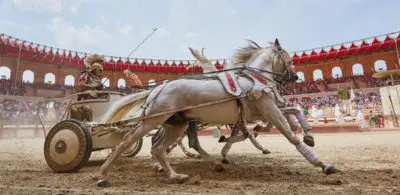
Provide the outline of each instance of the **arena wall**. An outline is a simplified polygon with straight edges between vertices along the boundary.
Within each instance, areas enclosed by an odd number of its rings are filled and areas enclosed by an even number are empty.
[[[386,63],[387,69],[396,69],[397,63],[398,63],[396,49],[391,50],[377,51],[375,52],[367,53],[360,55],[354,55],[343,58],[338,58],[330,60],[321,61],[317,61],[312,63],[304,63],[296,64],[295,67],[296,72],[303,72],[306,81],[310,81],[313,80],[313,74],[315,70],[321,70],[323,74],[324,79],[328,79],[332,78],[332,68],[339,66],[341,69],[344,77],[351,77],[353,74],[352,70],[353,66],[357,64],[361,64],[363,68],[365,74],[372,74],[375,69],[375,63],[380,60],[382,60]]]
[[[344,76],[353,76],[352,67],[356,64],[361,64],[365,74],[372,74],[375,69],[375,63],[380,60],[382,60],[386,63],[387,69],[396,69],[397,63],[396,50],[389,50],[387,51],[380,51],[358,55],[350,56],[345,58],[341,58],[323,61],[319,61],[311,63],[302,63],[294,65],[297,72],[303,72],[306,81],[313,80],[313,74],[315,70],[322,70],[324,80],[332,78],[332,69],[338,66],[340,67]],[[18,63],[18,59],[14,58],[0,56],[0,66],[7,66],[11,71],[11,79],[14,80],[21,81],[22,79],[23,72],[30,69],[34,74],[34,83],[44,83],[44,78],[47,73],[53,73],[55,76],[55,84],[64,85],[66,75],[73,75],[76,85],[78,81],[78,76],[82,68],[78,67],[65,66],[61,65],[47,64],[26,60],[20,60]],[[139,76],[143,83],[147,84],[151,80],[157,81],[157,84],[161,84],[165,80],[172,80],[184,76],[184,73],[155,73],[138,71],[134,73]],[[104,76],[110,79],[110,87],[117,87],[117,83],[120,78],[127,80],[121,71],[112,71],[106,70]]]
[[[384,69],[394,69],[398,68],[398,64],[397,47],[400,43],[400,31],[386,34],[345,43],[342,43],[316,49],[294,52],[293,59],[295,66],[296,72],[302,72],[306,81],[312,81],[316,70],[321,70],[324,79],[330,79],[336,75],[333,75],[333,69],[340,71],[344,77],[349,77],[353,75],[353,68],[356,64],[361,66],[364,74],[370,74],[379,70],[376,67],[377,63],[383,63]],[[43,84],[46,73],[53,73],[56,78],[55,84],[63,85],[66,75],[72,75],[76,85],[78,76],[83,66],[82,61],[88,55],[84,52],[70,51],[66,54],[67,49],[64,49],[40,45],[2,34],[0,34],[0,66],[7,66],[11,71],[11,80],[20,81],[25,70],[31,70],[34,74],[34,82]],[[166,80],[172,80],[187,74],[194,74],[190,71],[174,72],[169,70],[161,72],[145,71],[134,71],[146,85],[151,80],[155,80],[159,84]],[[110,70],[110,66],[115,68],[118,66],[128,68],[127,66],[116,63],[122,59],[121,57],[111,56],[111,60],[106,61],[107,66],[106,77],[110,79],[110,87],[116,87],[119,79],[126,79],[121,70]],[[133,59],[134,63],[142,64],[146,67],[155,62],[165,61],[162,66],[171,67],[176,65],[174,60],[166,60],[148,59],[140,61]],[[213,60],[217,68],[221,68],[226,61],[224,58],[217,60]],[[183,66],[182,62],[188,60],[178,60]],[[75,53],[75,57],[71,57],[71,53]],[[64,51],[64,54],[60,54],[59,51]],[[184,66],[189,64],[186,61]]]
[[[40,63],[32,61],[26,60],[19,60],[19,67],[18,64],[18,58],[2,57],[0,55],[0,66],[6,66],[11,70],[11,74],[10,79],[20,81],[22,80],[23,72],[30,69],[34,74],[34,83],[44,83],[45,75],[48,73],[53,73],[55,76],[55,84],[64,85],[66,75],[70,75],[74,76],[75,86],[78,82],[78,78],[79,74],[82,70],[82,67],[75,67],[59,65],[51,64]],[[172,80],[183,76],[185,73],[155,73],[143,72],[137,71],[139,72],[135,72],[139,77],[144,84],[148,84],[148,81],[153,80],[157,81],[157,84],[161,84],[165,80]],[[120,78],[127,80],[122,71],[113,71],[105,70],[105,77],[110,79],[110,87],[117,87],[117,83]]]

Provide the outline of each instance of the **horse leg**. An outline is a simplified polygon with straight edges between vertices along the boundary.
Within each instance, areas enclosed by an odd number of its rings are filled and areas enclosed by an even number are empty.
[[[303,142],[307,144],[308,146],[313,147],[315,146],[314,137],[313,139],[312,131],[312,127],[310,123],[306,120],[304,115],[302,111],[297,109],[294,109],[294,114],[297,119],[297,120],[300,124],[300,125],[303,130],[304,135],[303,138]]]
[[[269,150],[265,149],[264,148],[261,144],[261,143],[258,142],[252,134],[250,134],[248,130],[246,125],[243,123],[238,123],[236,128],[238,128],[242,131],[244,139],[249,138],[252,143],[257,149],[261,150],[264,154],[268,154],[271,153]]]
[[[231,164],[231,162],[226,158],[228,153],[231,148],[233,144],[234,143],[238,142],[243,141],[246,139],[244,136],[240,136],[236,135],[239,133],[239,128],[236,128],[236,126],[231,127],[231,132],[232,130],[230,137],[225,139],[226,143],[222,149],[221,152],[222,158],[221,162],[225,164]]]
[[[175,147],[179,145],[179,146],[183,152],[184,152],[186,156],[196,158],[200,158],[201,156],[194,154],[188,151],[188,149],[183,145],[182,141],[186,135],[185,133],[178,139],[177,143],[175,143],[168,147],[167,152],[168,155]]]
[[[312,131],[312,127],[310,123],[306,120],[304,115],[302,111],[295,108],[282,108],[281,110],[286,116],[290,115],[294,115],[299,123],[301,127],[303,130],[304,135],[303,138],[303,142],[312,147],[315,146],[314,137],[313,139]],[[295,123],[297,122],[292,119],[294,118],[288,118],[288,123],[290,124]]]
[[[182,143],[183,138],[187,135],[185,133],[181,135],[177,142],[169,146],[168,147],[166,151],[167,155],[178,145],[179,145],[185,154],[190,157],[190,155],[194,155],[191,157],[196,157],[196,155],[189,152],[187,150],[183,144]],[[162,127],[158,129],[158,130],[152,138],[152,149],[155,144],[155,143],[160,141],[165,135],[165,128]],[[152,166],[155,170],[155,171],[159,172],[163,171],[163,167],[161,166],[160,161],[154,154],[152,157]],[[197,156],[199,156],[198,154]]]
[[[291,116],[293,115],[288,114],[284,114],[285,117],[288,123],[291,130],[294,134],[296,134],[299,127],[296,120],[293,120],[295,119]]]
[[[309,146],[314,147],[315,145],[314,139],[312,133],[312,127],[310,123],[306,120],[304,115],[303,112],[297,109],[296,110],[295,116],[300,124],[301,128],[302,127],[304,135],[303,140],[303,142],[307,144]]]
[[[163,170],[163,168],[160,163],[160,159],[155,155],[152,155],[151,160],[152,160],[152,164],[153,170],[154,168],[156,172],[162,172]]]
[[[198,138],[197,123],[194,121],[190,121],[189,124],[189,128],[187,129],[189,141],[189,146],[196,150],[200,155],[202,157],[208,161],[213,162],[215,166],[214,169],[219,172],[224,171],[224,168],[220,162],[219,162],[206,152],[201,146]]]
[[[340,172],[338,169],[331,165],[323,162],[308,148],[304,145],[294,133],[290,130],[285,122],[285,119],[282,113],[278,108],[277,105],[272,103],[273,101],[269,96],[263,95],[267,97],[263,99],[269,102],[261,101],[257,103],[257,107],[260,112],[265,119],[273,123],[277,128],[296,148],[309,162],[315,166],[321,167],[324,173],[328,175],[335,173]]]
[[[168,147],[166,151],[167,155],[168,154],[177,146],[178,146],[178,143],[175,143],[169,146]]]
[[[259,132],[270,132],[273,127],[273,124],[270,122],[269,121],[265,127],[260,126],[262,125],[256,125],[253,129],[255,139],[257,137]]]
[[[163,138],[165,133],[165,129],[163,127],[159,127],[157,131],[152,137],[151,139],[152,149],[155,143],[156,143]],[[151,159],[152,161],[152,166],[155,170],[157,172],[162,172],[163,170],[163,169],[160,163],[159,164],[160,160],[156,157],[158,156],[152,155]],[[169,153],[175,146],[176,148],[176,144],[173,145],[169,147],[168,146],[167,153]]]
[[[200,155],[189,152],[189,150],[183,145],[182,140],[186,135],[185,135],[180,139],[179,139],[177,143],[181,149],[185,154],[187,157],[196,158],[201,158],[201,156]]]
[[[184,147],[183,149],[182,149],[184,153],[188,156],[189,155],[185,153],[185,151],[189,153],[190,154],[186,149],[183,145],[182,142],[183,137],[184,139],[185,134],[184,134],[178,139],[177,143],[175,143],[167,147],[166,152],[167,156],[178,144],[180,147],[182,143],[182,147],[180,148]],[[157,172],[161,172],[163,171],[163,167],[161,166],[160,161],[154,154],[152,157],[152,166]],[[160,140],[164,135],[161,135],[161,133],[157,139],[152,139],[152,149],[154,145],[154,144]],[[159,131],[160,132],[162,131],[164,134],[165,130],[164,128],[160,128]],[[158,133],[157,131],[156,136]],[[155,137],[154,135],[153,138]],[[194,155],[196,154],[191,154]]]
[[[193,148],[199,153],[202,158],[206,159],[206,161],[210,161],[211,162],[215,165],[214,168],[217,172],[221,172],[224,171],[224,168],[220,162],[215,159],[209,154],[200,146],[199,142],[196,142]],[[198,139],[198,137],[195,138]]]
[[[170,125],[164,124],[165,132],[164,136],[155,143],[154,144],[151,151],[152,155],[156,157],[170,180],[175,181],[180,183],[184,182],[188,180],[189,176],[185,174],[179,174],[175,172],[169,163],[167,159],[167,155],[166,151],[169,145],[176,143],[176,142],[184,132],[187,128],[188,125],[185,123],[186,124],[174,125]]]
[[[195,123],[194,126],[195,124],[196,126],[196,122],[192,121],[189,121],[189,128],[183,133],[179,139],[178,138],[177,144],[185,154],[188,157],[199,158],[202,156],[194,154],[190,152],[189,151],[183,144],[182,141],[186,135],[187,137],[188,135],[189,143],[190,141],[189,135],[188,132],[190,129],[190,127],[191,123]],[[193,133],[198,133],[196,132]],[[195,131],[195,129],[193,130]],[[192,135],[191,133],[190,135]]]
[[[272,152],[270,151],[269,150],[264,148],[261,143],[257,141],[253,135],[249,135],[249,138],[252,143],[257,149],[262,151],[263,154],[268,154]]]
[[[143,121],[136,127],[124,135],[124,136],[121,142],[117,145],[115,149],[101,167],[100,172],[101,179],[96,183],[100,187],[108,187],[110,184],[108,180],[107,181],[107,177],[109,170],[117,159],[122,153],[123,152],[135,142],[139,139],[144,136],[151,131],[151,130],[156,128],[158,124],[159,124],[166,120],[170,117],[170,115],[166,115],[166,116],[159,117]]]

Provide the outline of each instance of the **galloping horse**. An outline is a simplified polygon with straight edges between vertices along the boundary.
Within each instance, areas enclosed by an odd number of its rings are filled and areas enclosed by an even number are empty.
[[[166,149],[178,139],[188,127],[188,122],[192,120],[213,124],[235,124],[241,120],[251,122],[259,120],[271,122],[296,148],[310,163],[321,168],[324,174],[331,174],[339,172],[335,167],[322,161],[305,145],[294,134],[289,128],[283,115],[276,102],[280,96],[275,85],[266,85],[275,81],[274,77],[288,77],[297,81],[298,77],[293,69],[293,65],[290,55],[280,45],[277,39],[271,47],[263,48],[252,42],[238,51],[233,58],[238,62],[233,65],[236,69],[227,70],[224,74],[236,74],[238,83],[243,92],[241,96],[235,97],[227,92],[219,81],[210,79],[204,80],[178,79],[156,87],[147,97],[143,114],[145,118],[133,129],[124,135],[123,139],[101,167],[101,178],[98,182],[99,187],[107,183],[107,173],[118,157],[132,144],[152,130],[161,124],[165,129],[165,136],[151,151],[152,155],[160,162],[169,179],[180,182],[188,180],[189,175],[176,173],[170,165],[166,157]],[[129,97],[133,99],[149,92],[142,92]]]
[[[197,158],[202,157],[207,160],[213,162],[215,165],[215,169],[218,171],[223,169],[222,165],[215,159],[210,156],[200,145],[197,135],[198,128],[193,124],[191,128],[187,128],[191,136],[189,139],[189,145],[201,155],[190,153],[187,148],[183,145],[182,140],[187,135],[186,131],[178,140],[176,143],[170,146],[167,150],[167,154],[178,145],[185,154],[187,156]],[[292,130],[295,134],[299,127],[296,123],[299,122],[302,129],[305,135],[303,142],[312,147],[314,146],[314,140],[311,131],[312,127],[305,118],[302,112],[297,107],[287,107],[285,106],[280,108],[287,120],[291,130]],[[254,147],[263,152],[263,154],[267,154],[271,153],[268,149],[264,148],[260,142],[254,138],[257,136],[250,134],[246,135],[238,135],[238,129],[234,129],[234,125],[227,125],[227,129],[233,130],[229,138],[221,137],[219,142],[226,142],[221,152],[223,159],[220,161],[225,164],[229,164],[231,162],[227,159],[227,155],[233,144],[237,142],[243,141],[247,138],[249,138]],[[204,55],[204,47],[201,51],[201,53],[197,50],[189,48],[190,52],[196,59],[196,65],[200,65],[203,70],[203,74],[214,73],[218,71],[211,61]],[[152,138],[152,145],[154,145],[164,134],[165,129],[161,127],[156,134]],[[273,126],[270,122],[266,127],[262,128],[257,127],[254,129],[254,133],[271,130]],[[153,166],[157,171],[161,171],[162,169],[161,165],[155,161]],[[292,80],[288,81],[286,80],[280,80],[279,84],[283,85],[295,82]],[[192,123],[197,123],[194,120]],[[294,114],[295,118],[292,118]]]

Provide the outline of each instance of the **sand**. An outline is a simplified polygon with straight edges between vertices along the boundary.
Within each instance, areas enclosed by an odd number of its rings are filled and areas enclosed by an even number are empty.
[[[262,135],[257,138],[273,153],[263,154],[254,148],[248,140],[233,146],[229,157],[235,164],[225,166],[225,172],[219,173],[214,171],[212,164],[201,159],[193,159],[185,157],[182,151],[177,147],[168,158],[177,172],[191,175],[190,181],[183,184],[170,184],[163,173],[154,172],[151,166],[150,155],[150,137],[146,138],[141,152],[133,158],[120,158],[111,172],[110,181],[113,187],[105,188],[100,188],[95,185],[100,167],[102,163],[110,151],[93,152],[89,163],[77,173],[63,174],[52,172],[45,162],[43,152],[44,138],[0,140],[0,194],[400,194],[400,132],[375,132],[371,133],[349,133],[315,134],[316,146],[312,149],[322,160],[333,164],[343,171],[337,175],[325,176],[319,168],[314,167],[305,160],[289,142],[280,135]],[[217,143],[217,139],[210,136],[203,136],[199,139],[206,150],[218,158],[223,144]]]

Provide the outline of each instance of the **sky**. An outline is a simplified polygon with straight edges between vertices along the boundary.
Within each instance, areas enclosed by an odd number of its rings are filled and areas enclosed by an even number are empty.
[[[159,29],[130,57],[175,60],[194,60],[187,47],[204,48],[206,57],[213,59],[230,58],[236,49],[246,44],[245,39],[251,39],[264,46],[278,37],[282,47],[291,52],[350,41],[400,30],[400,1],[351,0],[211,0],[68,0],[0,0],[0,32],[26,40],[60,48],[116,56],[126,57],[155,27]]]

